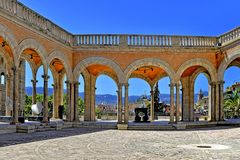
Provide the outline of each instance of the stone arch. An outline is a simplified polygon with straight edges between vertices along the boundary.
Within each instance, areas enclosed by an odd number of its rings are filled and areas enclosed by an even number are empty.
[[[156,83],[162,79],[166,77],[168,77],[168,75],[166,74],[162,74],[164,75],[160,75],[155,78],[153,82],[153,86],[155,86]],[[171,79],[170,78],[170,80],[171,80]]]
[[[231,53],[227,54],[227,58],[226,56],[225,58],[221,63],[218,68],[218,80],[221,81],[224,79],[224,73],[230,64],[236,59],[240,57],[240,49],[239,49],[237,50],[236,50]]]
[[[209,61],[205,59],[199,58],[194,58],[196,59],[192,59],[187,61],[180,66],[176,74],[175,79],[174,81],[176,82],[180,81],[181,77],[181,76],[185,70],[189,68],[189,67],[196,66],[196,65],[200,66],[204,68],[208,71],[209,75],[210,75],[211,81],[215,82],[217,80],[216,75],[216,70],[212,63]]]
[[[199,74],[203,73],[207,79],[210,85],[211,79],[211,78],[209,74],[205,72],[207,70],[204,68],[200,68],[196,70],[191,76],[192,80],[192,83],[194,83],[196,79],[199,75]]]
[[[32,39],[28,38],[30,39],[26,39],[21,42],[18,46],[16,52],[17,50],[18,56],[17,61],[18,59],[17,65],[18,67],[18,62],[19,64],[21,55],[25,49],[32,49],[36,51],[39,55],[41,59],[44,69],[44,71],[46,74],[48,70],[47,63],[47,53],[45,49],[41,44],[36,41],[37,40]]]
[[[143,80],[147,82],[150,87],[154,84],[151,83],[153,83],[150,79],[141,75],[137,74],[132,74],[129,78],[129,79],[132,78],[138,78]]]
[[[132,72],[136,70],[138,68],[144,66],[154,66],[162,68],[169,76],[171,81],[174,77],[174,73],[175,73],[171,66],[166,62],[162,60],[154,58],[146,58],[144,59],[137,60],[132,63],[125,69],[124,74],[126,78],[125,77],[125,82],[127,82]]]
[[[16,49],[18,45],[17,40],[16,40],[14,35],[12,31],[5,26],[1,24],[0,25],[0,36],[3,37],[4,40],[8,43],[10,48],[11,48],[13,55],[13,60],[16,60],[17,58],[17,53],[19,52],[16,52]]]
[[[66,72],[67,79],[70,81],[74,80],[73,79],[72,72],[69,60],[65,54],[60,51],[56,50],[54,50],[54,51],[50,53],[50,54],[47,58],[47,63],[49,67],[53,59],[54,60],[56,58],[60,60],[63,64]]]
[[[4,49],[0,48],[0,54],[3,58],[5,62],[7,71],[9,74],[11,71],[12,66],[13,68],[14,63],[8,55]]]
[[[22,57],[26,62],[27,60],[27,62],[29,65],[33,75],[34,75],[34,71],[35,73],[37,69],[38,68],[34,62],[34,61],[29,58],[29,56],[25,55],[21,55],[21,59]]]
[[[102,57],[89,57],[91,58],[87,58],[83,60],[79,63],[77,65],[74,69],[73,73],[75,82],[79,77],[82,71],[87,67],[92,64],[98,64],[110,67],[110,68],[114,70],[116,74],[119,82],[122,82],[124,78],[124,75],[119,65],[113,61],[109,59]]]
[[[119,81],[118,82],[118,77],[114,75],[104,71],[100,72],[96,77],[96,81],[97,79],[100,75],[105,75],[109,77],[115,82],[116,86],[118,85]]]

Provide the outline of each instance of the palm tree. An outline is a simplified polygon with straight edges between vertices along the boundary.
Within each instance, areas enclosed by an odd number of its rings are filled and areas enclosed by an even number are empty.
[[[240,113],[240,98],[239,93],[240,91],[239,90],[235,90],[237,91],[233,91],[231,94],[227,94],[224,101],[224,108],[225,116],[228,118],[238,118],[240,116],[239,111]]]

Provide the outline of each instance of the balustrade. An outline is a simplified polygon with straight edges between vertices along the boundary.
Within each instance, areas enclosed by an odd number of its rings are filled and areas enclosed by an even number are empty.
[[[240,38],[240,27],[238,27],[224,34],[219,37],[219,44],[220,42],[222,46],[223,45],[227,43],[231,42]]]
[[[0,3],[0,8],[4,9],[4,10],[13,14],[27,23],[33,27],[37,29],[66,44],[66,43],[70,45],[72,42],[72,34],[71,34],[66,31],[39,14],[27,7],[21,3],[16,1],[17,0],[1,0]]]

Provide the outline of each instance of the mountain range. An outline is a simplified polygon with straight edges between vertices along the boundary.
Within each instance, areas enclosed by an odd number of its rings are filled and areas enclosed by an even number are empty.
[[[96,96],[96,104],[100,104],[115,105],[117,102],[117,97],[116,95],[106,94],[99,94],[97,95]],[[160,94],[160,100],[168,104],[170,103],[170,95],[168,94]],[[137,101],[142,96],[134,95],[130,95],[129,98],[129,103],[133,103]],[[33,95],[32,94],[32,87],[26,87],[25,89],[25,93],[29,96]],[[43,94],[43,87],[37,87],[37,94]],[[53,94],[54,90],[53,88],[48,88],[48,94],[51,95]],[[84,97],[84,93],[82,92],[80,92],[79,95],[82,99]],[[197,102],[197,100],[198,94],[195,94],[194,97],[194,101]],[[208,92],[207,91],[203,91],[204,96],[207,96],[208,94]],[[147,98],[150,99],[150,97],[148,94]],[[64,93],[66,93],[66,90],[64,90]]]

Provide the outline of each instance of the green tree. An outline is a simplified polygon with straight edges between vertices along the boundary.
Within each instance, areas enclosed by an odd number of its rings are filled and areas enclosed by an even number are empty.
[[[224,101],[224,109],[225,117],[228,118],[239,118],[240,116],[240,101],[239,90],[235,90],[237,91],[233,91],[231,94],[227,94]]]
[[[161,111],[160,108],[160,103],[159,105],[160,97],[160,92],[158,86],[158,82],[157,82],[154,89],[154,108],[155,112],[160,112]]]
[[[79,114],[85,113],[84,112],[84,102],[80,96],[78,99],[78,110]]]
[[[29,116],[33,113],[31,113],[32,99],[32,96],[25,95],[25,103],[24,112],[24,116]]]

